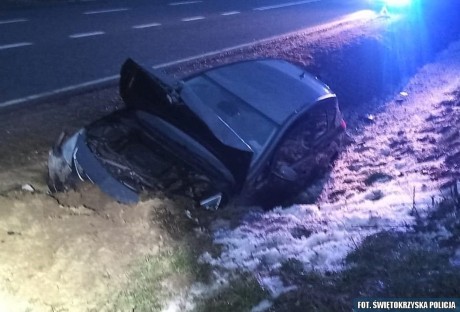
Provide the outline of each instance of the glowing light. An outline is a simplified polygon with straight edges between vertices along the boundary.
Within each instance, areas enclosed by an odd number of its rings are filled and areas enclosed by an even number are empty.
[[[398,7],[409,6],[411,4],[411,0],[384,0],[384,3],[388,6],[394,7]]]

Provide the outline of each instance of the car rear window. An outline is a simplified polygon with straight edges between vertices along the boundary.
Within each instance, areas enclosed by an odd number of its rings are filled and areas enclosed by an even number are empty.
[[[311,126],[312,140],[315,141],[321,138],[327,131],[329,127],[329,123],[328,112],[325,108],[326,107],[316,107],[309,112],[308,122],[311,122]]]
[[[334,123],[336,112],[335,100],[327,100],[317,104],[307,112],[297,121],[289,132],[283,138],[274,161],[281,161],[290,165],[298,162],[306,157],[314,156],[313,152],[315,144],[322,140],[328,132],[328,130],[334,127]]]

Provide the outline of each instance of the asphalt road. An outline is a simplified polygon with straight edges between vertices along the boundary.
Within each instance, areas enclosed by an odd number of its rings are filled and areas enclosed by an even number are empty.
[[[129,56],[148,66],[161,66],[208,53],[245,44],[334,20],[360,9],[359,3],[336,0],[140,0],[87,0],[76,3],[31,9],[0,11],[0,108],[43,97],[55,92],[59,92],[108,81],[116,80],[121,63]]]

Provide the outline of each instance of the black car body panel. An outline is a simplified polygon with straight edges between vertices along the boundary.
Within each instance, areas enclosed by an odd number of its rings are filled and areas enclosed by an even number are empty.
[[[137,201],[142,190],[161,190],[167,192],[180,189],[177,185],[186,185],[182,190],[199,201],[208,198],[214,199],[223,194],[228,198],[240,192],[257,193],[264,189],[272,189],[278,181],[286,189],[305,184],[308,174],[292,174],[294,169],[318,166],[319,162],[310,160],[312,156],[297,152],[286,160],[278,161],[288,140],[306,143],[304,139],[294,133],[298,129],[311,136],[318,122],[322,138],[309,141],[305,151],[312,153],[327,151],[327,163],[337,151],[343,127],[335,94],[325,85],[299,67],[286,61],[270,59],[245,61],[213,68],[180,81],[176,81],[149,70],[129,59],[121,66],[120,93],[126,105],[125,109],[116,112],[86,127],[70,138],[57,144],[50,153],[49,162],[50,189],[60,190],[81,180],[88,180],[100,186],[102,190],[120,202],[130,203]],[[301,125],[305,122],[313,124],[308,131]],[[321,118],[315,118],[314,111],[321,111]],[[285,191],[279,188],[281,198]]]

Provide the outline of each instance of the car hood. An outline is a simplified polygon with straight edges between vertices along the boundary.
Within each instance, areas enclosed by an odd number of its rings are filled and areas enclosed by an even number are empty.
[[[120,94],[128,108],[145,111],[161,118],[188,134],[217,157],[231,172],[239,189],[243,186],[247,176],[253,155],[251,148],[217,115],[209,107],[193,104],[199,102],[192,99],[195,94],[179,81],[175,81],[157,71],[148,70],[129,58],[122,66],[120,81]]]

